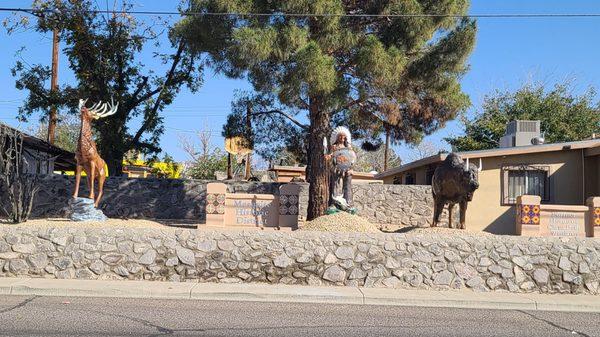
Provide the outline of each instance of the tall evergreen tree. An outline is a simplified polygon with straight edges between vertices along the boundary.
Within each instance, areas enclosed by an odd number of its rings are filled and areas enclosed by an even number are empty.
[[[393,136],[409,141],[436,130],[469,104],[468,97],[462,92],[458,79],[466,70],[465,62],[474,44],[476,30],[474,21],[458,18],[467,12],[469,0],[383,0],[373,1],[321,0],[191,0],[191,11],[195,13],[239,13],[248,15],[191,15],[183,18],[175,31],[189,41],[192,51],[207,53],[214,68],[232,77],[248,77],[256,92],[273,103],[264,110],[289,120],[294,125],[306,123],[309,191],[308,220],[323,215],[327,207],[328,167],[323,157],[324,149],[323,139],[328,137],[333,124],[342,121],[354,127],[356,132],[375,137],[385,125],[394,130]]]

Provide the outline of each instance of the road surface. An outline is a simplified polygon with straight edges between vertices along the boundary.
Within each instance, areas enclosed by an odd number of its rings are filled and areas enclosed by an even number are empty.
[[[530,311],[411,307],[319,304],[173,300],[108,298],[0,296],[0,336],[215,336],[335,336],[494,336],[600,336],[600,314]]]

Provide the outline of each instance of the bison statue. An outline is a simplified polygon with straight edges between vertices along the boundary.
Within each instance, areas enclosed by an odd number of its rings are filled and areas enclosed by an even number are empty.
[[[448,227],[452,229],[452,212],[455,204],[459,203],[460,211],[460,228],[465,230],[465,220],[467,203],[472,200],[474,191],[479,188],[478,177],[478,173],[481,169],[481,161],[478,167],[467,160],[465,163],[458,154],[450,153],[441,165],[435,169],[432,179],[432,190],[434,201],[434,213],[432,226],[437,226],[440,216],[443,211],[445,205],[448,204],[448,210],[449,214]]]

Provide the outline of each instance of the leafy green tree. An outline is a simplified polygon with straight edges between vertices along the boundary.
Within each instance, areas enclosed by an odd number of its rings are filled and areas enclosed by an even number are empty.
[[[328,164],[323,158],[324,148],[323,139],[329,136],[331,127],[339,121],[351,121],[352,130],[375,138],[385,126],[397,131],[392,134],[402,140],[410,141],[437,129],[469,105],[468,97],[462,92],[458,79],[466,70],[465,61],[474,46],[476,28],[473,21],[456,17],[467,13],[469,0],[359,1],[319,0],[274,1],[268,0],[192,0],[190,10],[196,13],[240,13],[249,15],[192,15],[184,17],[176,28],[176,32],[186,40],[194,53],[206,53],[213,67],[231,77],[247,77],[262,100],[270,104],[252,107],[253,113],[275,115],[305,131],[309,190],[308,220],[324,214],[328,203]],[[281,124],[276,130],[288,130]]]
[[[458,151],[489,149],[498,147],[500,139],[505,133],[507,123],[513,120],[540,120],[546,143],[573,141],[589,138],[593,133],[600,134],[600,106],[596,99],[596,92],[591,88],[581,95],[574,95],[570,84],[566,83],[557,84],[549,90],[541,83],[526,85],[514,92],[504,91],[498,91],[485,97],[481,111],[471,120],[463,118],[465,135],[445,139]]]
[[[214,148],[206,155],[202,155],[198,157],[192,162],[191,162],[184,173],[186,177],[195,179],[212,180],[216,179],[215,171],[225,172],[227,169],[227,153],[219,148]],[[239,166],[237,163],[235,165]]]
[[[158,143],[163,131],[161,111],[172,102],[184,85],[194,91],[201,85],[201,68],[195,53],[184,53],[185,42],[173,36],[169,40],[171,49],[160,45],[160,38],[151,25],[137,20],[126,12],[132,8],[131,1],[125,0],[120,2],[120,8],[114,8],[110,14],[99,13],[93,9],[98,9],[91,0],[34,0],[32,6],[36,14],[35,29],[41,33],[47,33],[58,27],[70,69],[74,72],[76,83],[72,88],[64,87],[52,96],[47,86],[50,72],[48,66],[38,65],[28,66],[23,62],[18,62],[13,71],[17,78],[16,85],[18,89],[29,90],[29,95],[19,113],[20,119],[26,119],[36,112],[40,112],[46,117],[48,108],[52,105],[70,107],[72,113],[77,113],[76,109],[78,98],[89,98],[89,102],[108,101],[112,98],[120,104],[116,114],[93,123],[98,136],[97,141],[100,153],[107,163],[110,172],[121,173],[124,154],[131,150],[150,155],[161,152]],[[146,50],[148,45],[153,45],[159,51],[155,54],[167,69],[165,73],[159,73],[138,60],[139,55]],[[135,118],[142,122],[134,128],[130,122]]]

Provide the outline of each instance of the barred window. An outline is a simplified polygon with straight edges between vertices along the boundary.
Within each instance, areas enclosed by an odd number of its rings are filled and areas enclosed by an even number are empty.
[[[518,196],[525,195],[536,195],[541,197],[542,201],[546,202],[550,200],[549,191],[549,167],[545,166],[525,165],[518,166],[507,166],[503,167],[503,204],[515,204]]]

